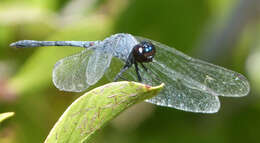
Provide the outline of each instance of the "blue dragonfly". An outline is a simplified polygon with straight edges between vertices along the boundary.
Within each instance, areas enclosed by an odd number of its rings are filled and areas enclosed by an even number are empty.
[[[220,106],[219,96],[234,97],[239,97],[246,96],[250,90],[249,82],[244,76],[238,73],[216,65],[211,64],[201,60],[193,58],[171,47],[149,39],[124,33],[121,33],[112,35],[101,41],[46,41],[24,40],[13,43],[9,46],[20,48],[51,46],[69,46],[86,48],[79,53],[59,60],[54,67],[53,72],[53,83],[60,91],[81,92],[85,90],[90,86],[96,84],[106,73],[111,81],[116,81],[121,79],[125,80],[138,81],[153,86],[165,83],[165,87],[159,95],[145,101],[158,105],[169,107],[191,112],[210,113],[214,113],[218,111]],[[113,60],[111,59],[115,59],[121,63],[121,70],[115,74],[109,68],[117,66],[114,64],[110,65]]]

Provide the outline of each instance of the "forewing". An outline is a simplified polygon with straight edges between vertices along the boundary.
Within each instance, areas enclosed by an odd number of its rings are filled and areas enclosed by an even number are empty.
[[[79,92],[83,91],[90,86],[89,85],[87,82],[86,74],[86,70],[87,68],[90,55],[92,54],[93,50],[84,49],[81,53],[80,53],[67,57],[58,61],[55,66],[53,70],[53,81],[56,87],[61,90],[64,91]]]
[[[87,80],[87,84],[92,85],[96,83],[99,79],[101,79],[107,69],[110,65],[110,64],[112,57],[112,53],[107,52],[103,51],[100,49],[96,49],[92,55],[91,56],[88,62],[87,70],[86,74]]]
[[[196,59],[194,59],[174,49],[155,41],[154,41],[140,37],[136,37],[140,40],[148,40],[152,42],[156,47],[157,51],[156,50],[155,60],[159,65],[165,66],[164,68],[169,70],[167,72],[168,76],[173,76],[172,78],[176,80],[180,80],[186,87],[196,89],[209,94],[217,96],[222,96],[237,97],[244,96],[248,94],[250,89],[249,84],[246,78],[242,75],[238,73],[224,68],[219,66],[215,65]]]
[[[238,97],[247,95],[249,91],[249,84],[247,80],[240,74],[215,65],[210,64],[206,62],[192,58],[176,50],[167,46],[151,40],[140,37],[136,38],[141,41],[145,40],[151,41],[156,47],[156,53],[154,61],[151,63],[146,64],[149,72],[145,72],[142,68],[140,72],[143,79],[143,82],[149,85],[157,85],[161,83],[165,83],[165,88],[159,95],[152,98],[146,101],[148,102],[163,106],[172,107],[182,110],[193,112],[209,113],[213,113],[218,111],[220,107],[220,103],[218,97],[219,95],[224,96]],[[128,75],[130,75],[133,79],[137,80],[134,69],[133,68],[128,71]]]
[[[144,65],[148,68],[148,72],[144,71],[144,69],[139,66],[140,70],[141,78],[142,76],[143,83],[153,86],[163,83],[165,84],[164,88],[160,93],[160,94],[150,99],[146,100],[146,102],[149,102],[157,105],[162,106],[170,107],[182,110],[191,112],[210,113],[214,113],[218,111],[220,107],[220,103],[218,97],[216,96],[212,96],[211,94],[188,86],[183,83],[181,79],[175,78],[176,75],[171,71],[168,71],[172,69],[165,69],[164,65],[160,64],[162,63],[155,62]],[[132,80],[137,80],[136,74],[134,68],[132,68],[128,70],[124,76],[128,79],[130,78]]]
[[[158,105],[170,107],[174,107],[174,108],[186,111],[194,112],[209,113],[214,113],[218,111],[220,107],[220,103],[218,97],[213,95],[209,92],[205,92],[204,90],[201,90],[190,85],[188,85],[181,79],[186,77],[182,77],[173,71],[157,61],[154,61],[149,67],[150,71],[154,77],[150,78],[148,73],[146,77],[144,74],[144,80],[146,84],[152,83],[157,85],[162,82],[165,83],[165,88],[160,94],[160,95],[154,97],[154,98],[147,100],[147,102],[153,103]]]

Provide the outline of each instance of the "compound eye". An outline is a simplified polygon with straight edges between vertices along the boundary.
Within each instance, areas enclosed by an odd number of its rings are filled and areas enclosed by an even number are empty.
[[[143,50],[144,52],[143,47],[139,47],[138,50],[139,54],[143,54]]]
[[[151,62],[155,54],[155,48],[153,44],[150,42],[144,41],[134,47],[133,54],[136,61],[141,62]]]
[[[151,50],[150,46],[149,48],[145,48],[145,52],[149,52]]]

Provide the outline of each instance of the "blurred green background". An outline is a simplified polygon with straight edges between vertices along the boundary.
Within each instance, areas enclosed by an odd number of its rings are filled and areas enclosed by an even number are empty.
[[[14,41],[26,39],[43,40],[100,40],[114,33],[123,32],[146,37],[169,45],[194,57],[208,61],[242,73],[250,80],[251,88],[250,94],[242,98],[221,98],[222,106],[218,113],[208,115],[185,112],[173,109],[155,106],[147,103],[138,104],[125,112],[106,126],[99,134],[96,143],[171,143],[175,142],[202,143],[259,142],[260,120],[260,66],[260,0],[254,0],[163,0],[159,1],[155,0],[0,0],[0,113],[11,111],[16,113],[14,117],[0,124],[0,143],[30,143],[43,142],[52,127],[65,110],[80,94],[71,93],[58,91],[52,83],[51,76],[52,69],[57,60],[68,55],[78,52],[79,48],[57,47],[26,49],[9,48],[9,44]]]

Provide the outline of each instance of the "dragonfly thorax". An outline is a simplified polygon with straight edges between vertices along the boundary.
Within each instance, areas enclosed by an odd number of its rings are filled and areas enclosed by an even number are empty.
[[[133,51],[132,49],[133,54],[132,52],[134,59],[138,62],[142,62],[140,63],[147,62],[152,62],[152,61],[154,57],[156,52],[155,47],[151,42],[146,41],[142,41],[142,42],[134,46]]]

